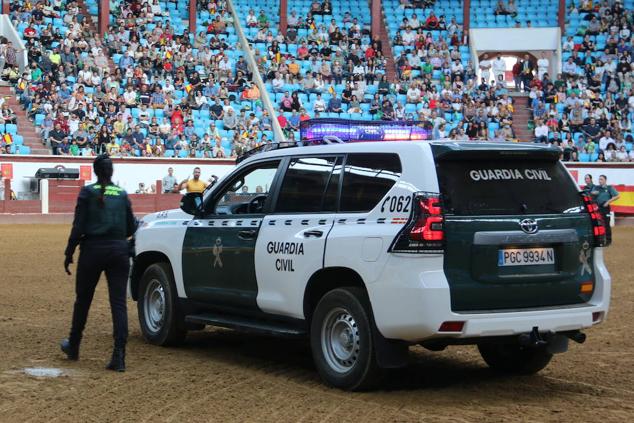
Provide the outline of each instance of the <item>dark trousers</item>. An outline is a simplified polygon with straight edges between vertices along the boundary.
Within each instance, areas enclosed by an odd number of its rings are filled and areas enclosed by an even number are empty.
[[[612,241],[612,232],[610,224],[610,214],[611,210],[610,207],[600,207],[599,210],[604,220],[606,232],[606,245],[610,245]]]
[[[113,330],[114,344],[116,348],[123,348],[126,344],[128,333],[127,305],[126,301],[127,283],[129,272],[129,251],[127,242],[123,240],[111,240],[103,241],[89,240],[82,242],[78,263],[76,279],[76,298],[74,306],[70,339],[71,343],[79,344],[87,320],[88,314],[97,284],[101,275],[105,271],[108,285],[109,297],[113,323]]]

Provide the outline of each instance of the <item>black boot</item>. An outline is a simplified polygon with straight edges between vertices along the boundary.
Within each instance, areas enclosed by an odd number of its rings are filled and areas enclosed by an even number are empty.
[[[110,361],[106,367],[106,369],[115,371],[120,372],[125,372],[125,347],[115,347],[112,353],[112,357]]]
[[[66,355],[69,360],[77,361],[79,358],[79,342],[72,342],[68,339],[63,339],[60,344],[61,349]]]

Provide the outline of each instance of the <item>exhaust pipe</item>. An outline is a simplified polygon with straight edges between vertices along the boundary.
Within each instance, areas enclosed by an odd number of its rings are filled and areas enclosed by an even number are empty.
[[[583,344],[586,340],[586,334],[578,330],[566,333],[566,336],[570,339],[579,344]]]

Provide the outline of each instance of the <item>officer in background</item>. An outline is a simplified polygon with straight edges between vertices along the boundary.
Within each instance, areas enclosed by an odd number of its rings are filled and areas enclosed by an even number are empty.
[[[584,177],[585,186],[583,188],[583,193],[592,196],[593,198],[594,199],[598,193],[596,190],[596,186],[594,184],[592,175],[588,174],[587,173]]]
[[[606,229],[606,245],[610,245],[612,241],[612,233],[610,225],[610,221],[611,211],[610,204],[620,198],[620,195],[613,186],[607,184],[607,177],[604,175],[600,175],[599,180],[599,185],[595,185],[593,190],[597,193],[595,198],[598,205],[600,213],[603,215]]]
[[[80,247],[76,280],[76,296],[69,339],[62,340],[61,348],[70,360],[78,360],[80,343],[95,289],[102,272],[106,273],[113,324],[114,347],[111,360],[106,369],[125,372],[125,349],[128,333],[127,306],[126,299],[129,268],[129,249],[127,239],[136,231],[136,223],[127,194],[124,190],[112,183],[113,163],[107,155],[103,154],[95,159],[93,166],[97,179],[97,183],[83,187],[78,196],[73,225],[65,252],[64,268],[70,276],[69,264],[73,263],[73,255],[78,243]]]

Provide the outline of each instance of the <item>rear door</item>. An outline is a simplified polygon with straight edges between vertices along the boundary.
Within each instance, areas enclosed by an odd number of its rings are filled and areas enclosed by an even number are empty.
[[[445,219],[445,257],[444,268],[450,286],[452,309],[458,311],[528,308],[582,303],[588,301],[592,293],[581,283],[594,281],[592,270],[592,225],[573,180],[554,154],[505,155],[498,152],[489,155],[477,154],[450,155],[436,159],[439,182]]]
[[[267,312],[303,319],[303,298],[306,284],[312,275],[323,267],[324,253],[327,237],[333,225],[342,170],[343,156],[334,155],[291,157],[274,202],[273,212],[264,218],[257,243],[255,260],[259,292],[257,300],[260,309]]]

